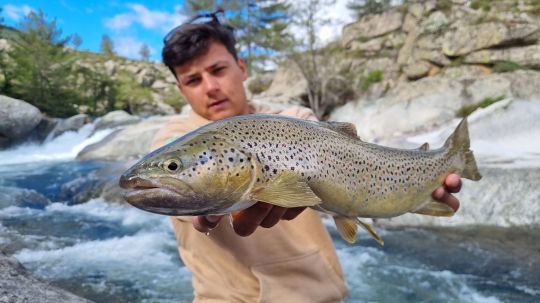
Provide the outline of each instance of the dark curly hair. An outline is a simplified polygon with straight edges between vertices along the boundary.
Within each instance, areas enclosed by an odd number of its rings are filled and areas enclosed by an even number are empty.
[[[236,42],[234,35],[233,28],[225,24],[220,23],[214,16],[214,20],[209,22],[196,24],[194,23],[186,23],[172,30],[164,39],[164,46],[162,52],[162,58],[163,62],[169,69],[176,78],[177,76],[174,68],[205,54],[208,50],[211,42],[217,42],[223,44],[231,55],[236,59],[238,58],[235,46]]]

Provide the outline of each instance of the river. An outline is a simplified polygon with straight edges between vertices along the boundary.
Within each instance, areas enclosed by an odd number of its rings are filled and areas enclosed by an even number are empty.
[[[29,144],[10,150],[0,151],[0,249],[14,256],[36,275],[54,284],[96,302],[188,302],[192,299],[191,276],[178,257],[174,237],[167,218],[141,211],[130,206],[97,199],[85,199],[84,193],[92,188],[103,174],[98,173],[120,163],[92,161],[75,161],[74,157],[84,146],[100,140],[110,131],[101,131],[90,136],[93,126],[89,125],[77,132],[69,132],[41,145]],[[540,234],[536,228],[492,227],[470,225],[449,227],[395,227],[379,228],[379,232],[386,244],[382,247],[362,233],[356,245],[349,245],[341,240],[329,219],[325,219],[336,246],[350,292],[347,302],[540,302]]]

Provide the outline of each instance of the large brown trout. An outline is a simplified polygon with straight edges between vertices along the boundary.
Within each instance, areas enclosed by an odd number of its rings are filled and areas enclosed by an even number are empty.
[[[147,155],[121,176],[120,186],[128,190],[124,196],[129,203],[143,210],[166,215],[192,215],[225,214],[246,208],[260,201],[284,207],[296,207],[307,206],[331,214],[342,237],[349,242],[355,242],[358,225],[363,227],[382,245],[382,241],[371,226],[363,222],[358,218],[390,218],[409,212],[435,216],[450,216],[455,213],[449,206],[431,200],[431,194],[449,174],[456,173],[467,179],[476,180],[481,179],[470,147],[467,120],[463,120],[441,148],[429,151],[426,144],[417,149],[409,150],[390,148],[365,142],[358,138],[353,124],[336,122],[316,122],[275,115],[245,115],[216,121],[191,132]]]

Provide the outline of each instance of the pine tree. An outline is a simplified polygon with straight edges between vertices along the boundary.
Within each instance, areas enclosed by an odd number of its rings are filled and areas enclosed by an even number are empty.
[[[108,35],[104,34],[103,36],[102,34],[101,44],[100,48],[102,53],[106,55],[113,56],[115,55],[114,47],[113,43],[111,39]]]
[[[392,6],[391,0],[351,0],[347,5],[347,7],[355,12],[358,19],[359,19],[366,15],[373,14],[377,14],[381,13]]]
[[[247,0],[230,0],[226,1],[208,0],[202,1],[188,0],[188,10],[192,15],[211,12],[219,7],[225,10],[226,22],[230,25],[235,28],[235,33],[238,43],[238,49],[241,56],[245,59],[250,71],[256,66],[262,67],[266,60],[273,58],[283,50],[290,46],[290,40],[285,31],[287,27],[289,19],[289,5],[283,1],[277,0],[267,0],[263,1]]]
[[[148,60],[149,62],[150,54],[150,50],[147,44],[143,43],[140,48],[139,53],[141,57],[142,60],[147,62]]]
[[[68,116],[76,113],[73,103],[80,99],[80,93],[76,92],[68,82],[75,58],[66,47],[71,40],[71,36],[63,37],[62,30],[57,27],[56,20],[48,21],[44,13],[40,11],[36,13],[32,12],[17,26],[19,31],[12,43],[12,47],[8,53],[10,59],[16,63],[11,65],[11,82],[13,95],[19,97],[36,106],[49,115],[60,116]]]

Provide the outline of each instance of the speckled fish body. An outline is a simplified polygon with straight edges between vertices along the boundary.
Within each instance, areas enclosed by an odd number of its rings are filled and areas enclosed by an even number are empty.
[[[274,115],[247,115],[220,120],[198,129],[149,154],[122,176],[121,186],[132,190],[126,195],[126,200],[135,206],[149,211],[170,215],[188,215],[221,214],[248,207],[258,200],[285,207],[309,206],[333,215],[342,236],[349,242],[354,242],[357,224],[366,228],[377,240],[381,240],[370,226],[360,221],[357,217],[384,218],[397,216],[409,212],[440,216],[452,215],[453,211],[443,203],[430,202],[431,192],[438,187],[449,174],[456,173],[473,180],[481,179],[470,148],[466,120],[462,121],[454,133],[440,149],[427,150],[426,145],[418,149],[410,150],[390,148],[365,142],[358,138],[353,124],[334,122],[316,122]]]

